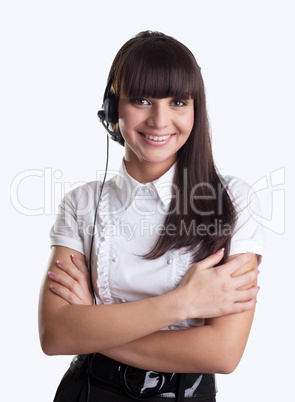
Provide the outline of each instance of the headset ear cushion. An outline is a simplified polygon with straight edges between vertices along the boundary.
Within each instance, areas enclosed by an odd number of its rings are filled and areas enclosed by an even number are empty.
[[[116,96],[112,94],[113,95],[110,95],[105,99],[103,107],[105,111],[105,122],[108,123],[116,124],[118,121],[118,116],[117,103]]]
[[[101,121],[105,121],[105,111],[103,108],[101,111],[100,109],[97,113],[97,115],[100,120]]]

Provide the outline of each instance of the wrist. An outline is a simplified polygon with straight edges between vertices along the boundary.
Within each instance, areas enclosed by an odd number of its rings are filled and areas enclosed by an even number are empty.
[[[178,322],[191,318],[189,312],[190,314],[189,309],[186,302],[186,297],[185,293],[182,288],[183,287],[177,287],[176,289],[170,292],[173,303],[173,307],[172,307],[177,317],[175,322]]]
[[[185,315],[183,306],[183,302],[180,293],[173,290],[162,295],[151,298],[149,301],[152,305],[153,319],[161,321],[161,325],[159,329],[165,328],[176,323],[185,319]]]

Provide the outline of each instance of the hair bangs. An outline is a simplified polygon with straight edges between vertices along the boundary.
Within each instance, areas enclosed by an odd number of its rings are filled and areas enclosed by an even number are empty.
[[[115,93],[120,97],[124,96],[132,98],[141,97],[163,98],[168,97],[172,97],[180,99],[188,99],[189,97],[196,99],[199,87],[199,68],[193,56],[190,51],[177,41],[168,41],[160,38],[149,41],[136,43],[126,52],[122,56],[119,64],[115,72],[115,76],[113,81]]]

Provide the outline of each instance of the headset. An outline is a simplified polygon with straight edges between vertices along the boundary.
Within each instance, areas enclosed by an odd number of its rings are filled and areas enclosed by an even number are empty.
[[[113,82],[111,77],[108,82],[104,93],[102,109],[97,112],[97,115],[100,121],[106,130],[109,136],[112,140],[117,141],[124,142],[123,138],[121,134],[110,130],[108,125],[118,123],[118,116],[117,99],[115,94],[111,93],[111,87]]]

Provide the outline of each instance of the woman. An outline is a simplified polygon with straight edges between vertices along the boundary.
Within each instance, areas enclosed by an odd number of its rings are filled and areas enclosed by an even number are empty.
[[[161,33],[148,31],[139,34],[123,45],[112,63],[102,109],[98,114],[111,137],[125,146],[125,154],[121,169],[115,177],[105,183],[90,183],[71,192],[62,202],[59,214],[51,232],[52,254],[47,275],[41,291],[39,321],[41,345],[46,354],[77,354],[58,389],[55,401],[129,401],[137,399],[181,401],[187,399],[202,402],[215,401],[214,373],[231,373],[238,364],[245,348],[253,319],[257,293],[257,266],[264,247],[263,234],[258,224],[251,218],[247,197],[249,188],[243,181],[232,177],[220,177],[213,163],[206,108],[205,92],[199,66],[191,52],[180,42]],[[257,200],[251,197],[251,210],[257,209]],[[87,266],[92,267],[90,281]]]

